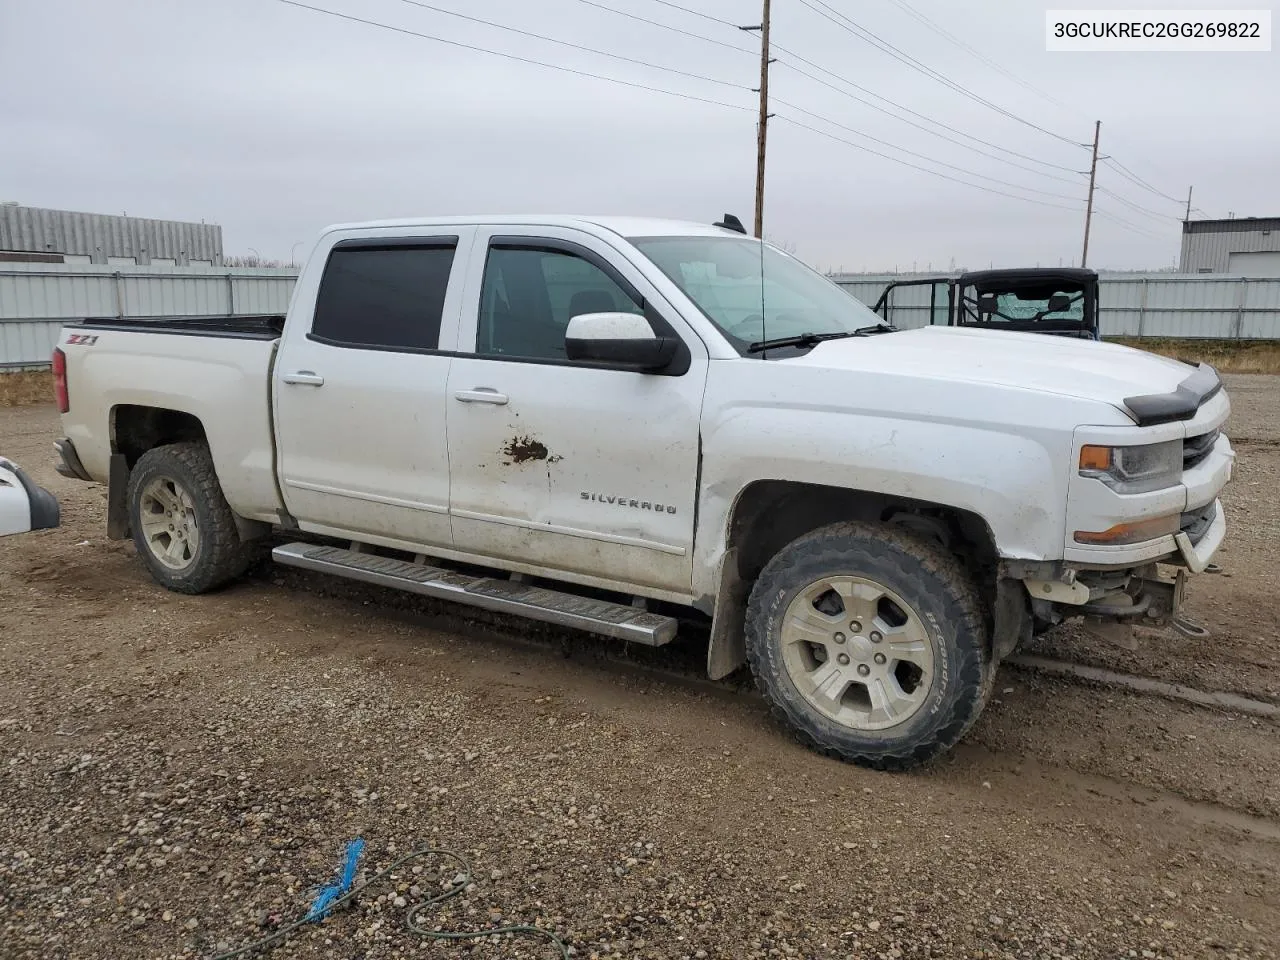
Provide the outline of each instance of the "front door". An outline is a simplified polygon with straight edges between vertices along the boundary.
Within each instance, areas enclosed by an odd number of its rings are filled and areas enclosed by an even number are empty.
[[[450,355],[439,350],[443,316],[449,341],[454,337],[461,283],[450,284],[460,237],[451,235],[400,239],[358,238],[337,243],[330,252],[318,290],[309,331],[294,327],[281,347],[274,383],[282,492],[287,508],[303,529],[411,548],[418,545],[450,546],[448,454],[445,433],[445,401]],[[305,327],[307,318],[297,317],[291,322]]]
[[[453,531],[457,550],[534,565],[569,580],[591,584],[638,583],[682,599],[690,594],[699,451],[699,416],[706,375],[706,354],[702,345],[632,264],[602,241],[576,231],[546,228],[536,233],[514,229],[478,233],[462,309],[458,354],[451,365],[447,402]],[[564,336],[571,315],[611,311],[643,313],[653,325],[669,327],[686,345],[681,360],[663,375],[581,365],[566,358]]]

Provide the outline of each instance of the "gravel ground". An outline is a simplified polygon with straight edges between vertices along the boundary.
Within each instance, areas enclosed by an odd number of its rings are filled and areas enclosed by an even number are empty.
[[[579,958],[1280,957],[1280,726],[1264,721],[1007,669],[997,680],[997,697],[965,744],[942,761],[909,775],[878,774],[818,757],[793,743],[738,686],[696,681],[697,644],[619,657],[611,641],[561,634],[294,571],[267,569],[217,596],[171,595],[152,584],[128,545],[103,539],[103,490],[56,477],[47,458],[57,419],[49,407],[0,409],[0,452],[23,462],[64,501],[63,528],[0,543],[0,958],[203,957],[263,935],[304,910],[315,887],[331,878],[348,838],[365,837],[369,871],[423,844],[458,850],[475,864],[474,885],[435,915],[446,929],[530,922],[558,932]],[[1215,630],[1210,642],[1153,634],[1132,652],[1062,629],[1045,640],[1056,655],[1279,701],[1275,562],[1280,554],[1280,377],[1231,378],[1241,468],[1230,492],[1226,575],[1196,578],[1189,612]],[[277,957],[555,957],[550,945],[529,939],[429,945],[403,930],[407,908],[453,883],[455,865],[429,857],[277,949]]]

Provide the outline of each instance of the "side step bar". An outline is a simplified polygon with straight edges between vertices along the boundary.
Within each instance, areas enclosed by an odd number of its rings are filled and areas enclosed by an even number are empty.
[[[621,604],[588,598],[494,577],[472,576],[427,565],[321,545],[296,542],[273,548],[272,559],[281,564],[330,574],[503,613],[574,628],[651,646],[661,646],[674,639],[678,620]]]

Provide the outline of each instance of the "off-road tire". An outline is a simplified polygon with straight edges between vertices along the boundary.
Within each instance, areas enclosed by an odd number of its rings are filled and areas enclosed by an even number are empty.
[[[821,752],[876,769],[902,770],[924,762],[954,746],[978,719],[994,680],[987,624],[977,587],[959,561],[940,547],[913,534],[882,524],[843,522],[823,527],[793,541],[768,562],[751,591],[746,618],[746,644],[749,663],[756,681],[779,716],[802,741]],[[852,576],[873,580],[894,592],[917,611],[933,649],[934,676],[924,704],[906,720],[885,730],[868,731],[835,722],[803,697],[783,663],[782,621],[793,599],[813,583],[830,576]]]
[[[157,582],[171,591],[189,594],[201,594],[224,586],[244,573],[254,558],[253,546],[241,540],[230,508],[221,489],[207,445],[202,442],[181,442],[153,448],[140,457],[130,472],[128,498],[131,533],[137,552]],[[199,535],[198,544],[188,568],[176,570],[166,566],[154,556],[143,532],[141,497],[148,483],[162,476],[183,487],[192,498]]]

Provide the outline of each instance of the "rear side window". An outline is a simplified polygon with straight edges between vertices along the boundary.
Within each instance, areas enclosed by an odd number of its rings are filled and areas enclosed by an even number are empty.
[[[437,349],[443,309],[457,238],[423,243],[372,245],[361,242],[336,246],[329,255],[319,290],[311,334],[312,338],[337,345],[394,350],[424,350]]]

